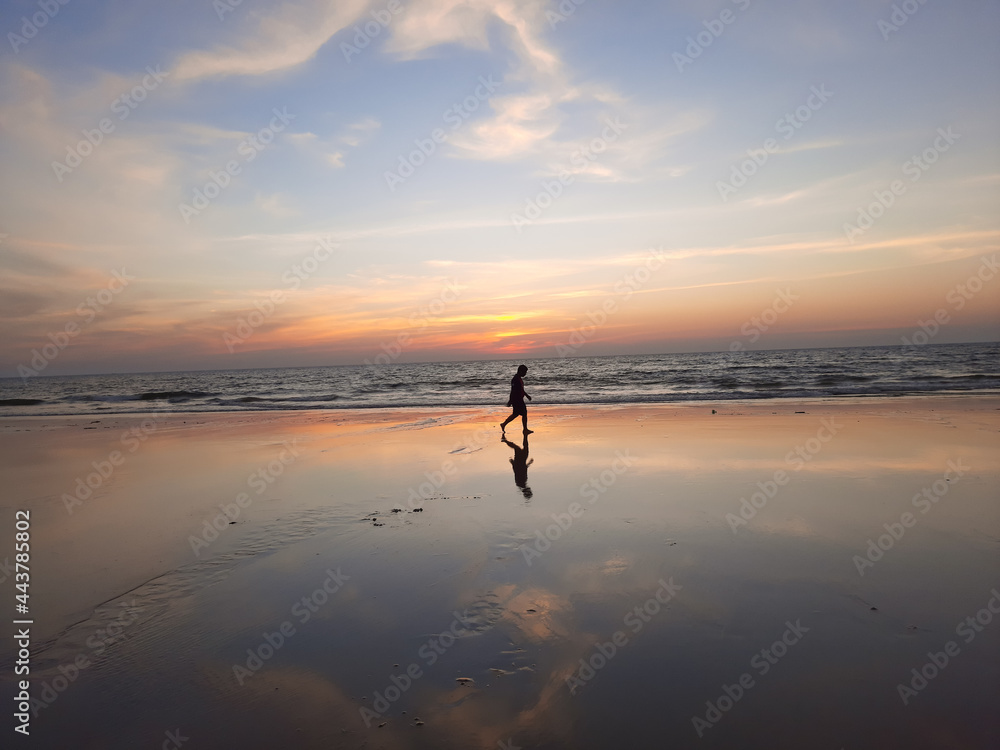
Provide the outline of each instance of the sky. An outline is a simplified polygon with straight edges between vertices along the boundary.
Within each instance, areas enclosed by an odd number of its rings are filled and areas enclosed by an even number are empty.
[[[321,365],[977,341],[1000,340],[1000,45],[1000,5],[990,0],[771,0],[670,0],[659,2],[579,0],[171,1],[0,0],[0,376]]]

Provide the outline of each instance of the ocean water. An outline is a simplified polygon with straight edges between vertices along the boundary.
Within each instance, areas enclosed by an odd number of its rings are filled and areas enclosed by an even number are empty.
[[[534,405],[617,404],[816,397],[909,395],[1000,391],[1000,343],[910,347],[871,347],[537,359],[522,360],[530,367],[525,383]],[[510,381],[519,360],[181,372],[0,379],[0,416],[83,415],[117,413],[239,411],[360,408],[500,406],[506,402]]]

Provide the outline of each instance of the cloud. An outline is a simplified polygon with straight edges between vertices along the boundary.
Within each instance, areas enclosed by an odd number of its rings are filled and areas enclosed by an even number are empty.
[[[836,138],[828,138],[828,139],[812,141],[789,145],[779,144],[779,153],[792,153],[804,151],[819,150],[831,148],[838,148],[844,146],[846,142],[844,139]]]
[[[270,195],[257,194],[254,201],[254,206],[258,209],[270,215],[277,217],[288,217],[297,216],[301,213],[289,203],[287,195],[280,193],[275,193]]]
[[[25,318],[43,312],[49,305],[51,301],[45,294],[25,291],[14,288],[0,287],[0,316],[9,321]]]
[[[486,0],[430,0],[412,7],[393,24],[391,37],[384,50],[402,59],[413,59],[429,55],[432,49],[451,44],[482,50],[490,49],[490,31],[496,28],[514,58],[514,69],[504,77],[502,94],[491,98],[490,103],[494,116],[467,129],[451,142],[457,157],[485,160],[506,159],[528,154],[557,131],[563,120],[558,104],[581,98],[582,90],[569,85],[563,73],[563,64],[559,57],[542,39],[541,29],[547,26],[544,14],[547,4],[544,0],[509,0],[498,2]]]
[[[553,30],[545,15],[551,4],[540,0],[431,0],[412,6],[392,24],[392,36],[383,49],[403,60],[425,57],[448,44],[488,51],[493,40],[499,40],[514,59],[504,76],[498,93],[488,99],[491,116],[470,122],[449,139],[450,157],[486,161],[518,160],[529,157],[546,166],[539,173],[544,176],[568,172],[585,180],[615,182],[631,179],[667,154],[671,141],[704,125],[711,119],[704,111],[653,112],[632,103],[612,89],[595,81],[577,82],[545,36]],[[602,133],[608,118],[623,115],[630,131],[599,159],[579,158],[584,150]],[[662,174],[675,177],[687,171],[686,167],[671,164]]]
[[[489,48],[487,27],[496,16],[492,3],[482,0],[428,0],[422,3],[410,3],[403,14],[393,21],[391,38],[384,50],[402,59],[415,59],[428,56],[431,49],[448,44],[457,44],[471,49],[484,50]]]
[[[307,62],[336,34],[358,18],[368,5],[367,0],[313,0],[313,2],[283,4],[273,14],[262,19],[256,29],[234,46],[220,47],[213,50],[188,52],[179,58],[172,72],[174,82],[195,81],[214,77],[233,76],[259,76],[287,70]]]
[[[74,265],[88,265],[106,269],[120,264],[137,246],[149,246],[151,235],[165,241],[176,229],[176,218],[161,209],[164,204],[170,205],[171,181],[182,159],[165,144],[179,137],[172,127],[155,124],[136,116],[123,121],[111,111],[111,102],[136,81],[126,77],[103,74],[86,83],[65,84],[57,73],[49,76],[17,64],[6,64],[0,69],[3,80],[0,97],[0,129],[8,146],[5,165],[5,180],[0,195],[8,211],[7,230],[34,243],[31,252],[50,258],[58,255]],[[104,117],[114,129],[104,134],[96,147],[84,140],[84,129],[92,133]],[[67,156],[82,150],[80,142],[87,146],[86,155],[73,162]]]
[[[381,127],[381,123],[376,119],[372,117],[366,117],[359,121],[348,125],[347,132],[340,136],[340,140],[348,146],[356,147],[364,143],[373,132]]]
[[[338,169],[345,167],[345,152],[337,146],[346,146],[350,148],[356,148],[364,144],[381,125],[379,121],[371,117],[366,117],[346,126],[344,132],[323,138],[312,132],[289,134],[288,138],[297,146],[309,154],[318,158],[332,167]]]
[[[560,119],[551,96],[544,92],[525,95],[514,95],[492,99],[491,105],[496,114],[494,118],[470,127],[466,133],[460,132],[450,140],[452,146],[460,150],[465,157],[486,160],[502,159],[526,154],[554,134],[559,127]]]

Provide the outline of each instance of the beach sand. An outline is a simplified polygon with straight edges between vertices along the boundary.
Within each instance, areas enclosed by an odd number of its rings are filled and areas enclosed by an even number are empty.
[[[175,746],[190,748],[641,748],[994,748],[1000,746],[1000,476],[1000,398],[979,396],[596,407],[529,407],[532,433],[526,447],[516,421],[502,443],[498,426],[509,410],[367,411],[92,416],[1,420],[3,596],[14,602],[14,512],[31,511],[31,694],[36,703],[26,747],[129,748]],[[1,674],[6,696],[13,693],[14,650],[4,650]]]

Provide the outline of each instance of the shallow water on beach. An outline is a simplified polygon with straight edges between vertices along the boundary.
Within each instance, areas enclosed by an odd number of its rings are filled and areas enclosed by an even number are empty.
[[[800,407],[808,413],[744,416],[737,406],[712,415],[680,410],[537,411],[528,440],[513,430],[502,443],[493,417],[462,415],[427,423],[420,415],[338,426],[323,418],[221,429],[162,429],[101,495],[66,515],[57,494],[37,502],[35,544],[84,535],[46,568],[37,596],[51,599],[46,616],[56,627],[35,656],[34,695],[54,700],[35,717],[31,741],[41,747],[158,748],[172,731],[189,738],[184,747],[589,748],[628,747],[856,748],[995,747],[1000,737],[994,711],[1000,691],[1000,608],[997,410],[979,416],[849,414],[828,406]],[[112,597],[96,608],[74,589],[103,575]],[[899,694],[952,641],[947,663]],[[88,663],[62,682],[80,655]],[[124,539],[143,529],[141,544]]]

